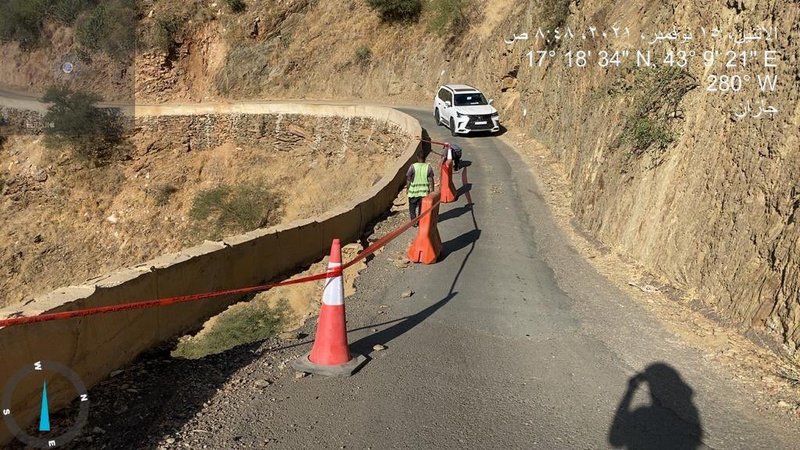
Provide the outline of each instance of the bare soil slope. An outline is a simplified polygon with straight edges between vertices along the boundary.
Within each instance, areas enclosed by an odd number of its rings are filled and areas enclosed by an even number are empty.
[[[230,233],[248,231],[237,226],[218,228],[213,221],[196,220],[190,213],[199,193],[217,188],[247,185],[265,186],[274,197],[274,211],[264,214],[270,224],[305,218],[328,210],[378,181],[387,163],[395,158],[403,138],[386,125],[364,120],[294,116],[254,116],[249,119],[264,126],[263,132],[255,128],[258,139],[251,139],[231,126],[232,117],[219,116],[212,119],[186,117],[144,120],[137,125],[132,155],[105,167],[89,168],[66,152],[60,154],[44,149],[40,138],[20,137],[9,139],[0,155],[0,260],[4,269],[0,278],[0,305],[22,301],[36,294],[82,280]]]

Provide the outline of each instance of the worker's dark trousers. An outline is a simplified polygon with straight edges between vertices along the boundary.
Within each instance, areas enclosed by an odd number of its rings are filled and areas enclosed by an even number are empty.
[[[408,197],[410,217],[412,221],[421,213],[421,209],[422,201],[424,197]]]

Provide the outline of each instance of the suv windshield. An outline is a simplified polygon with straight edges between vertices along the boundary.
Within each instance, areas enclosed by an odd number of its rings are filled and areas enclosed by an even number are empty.
[[[484,105],[488,105],[487,101],[484,96],[480,93],[470,93],[468,94],[455,94],[455,106],[465,106]]]

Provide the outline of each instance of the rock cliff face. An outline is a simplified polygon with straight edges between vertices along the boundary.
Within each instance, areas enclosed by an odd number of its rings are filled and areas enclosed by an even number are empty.
[[[683,74],[674,77],[664,69],[656,69],[654,81],[639,70],[621,70],[621,79],[614,71],[597,68],[582,70],[555,64],[518,80],[520,105],[527,105],[529,113],[522,122],[526,129],[554,151],[567,168],[574,191],[572,206],[581,224],[605,243],[617,247],[654,272],[726,316],[747,325],[766,328],[779,334],[792,352],[800,346],[800,224],[800,66],[800,6],[795,2],[728,2],[729,7],[719,7],[720,2],[698,1],[667,2],[670,6],[657,6],[650,2],[586,1],[573,10],[566,23],[575,27],[595,26],[607,29],[615,23],[634,25],[647,35],[674,24],[683,29],[750,29],[758,24],[778,30],[773,42],[737,48],[756,51],[762,58],[764,50],[776,50],[782,56],[777,68],[765,69],[761,63],[726,70],[723,63],[707,69],[701,59],[689,64]],[[776,91],[762,94],[756,85],[747,86],[737,93],[708,92],[709,76],[738,74],[770,74],[778,76]],[[772,119],[736,118],[745,104],[758,105],[762,100],[780,110]],[[696,35],[692,44],[683,47],[698,54],[707,50],[737,50],[736,45],[718,43]],[[660,122],[672,140],[660,148],[658,132],[632,131],[641,120]],[[637,147],[637,136],[629,140],[630,134],[657,141],[645,150]],[[643,47],[632,40],[622,46]],[[564,49],[576,48],[565,42]]]

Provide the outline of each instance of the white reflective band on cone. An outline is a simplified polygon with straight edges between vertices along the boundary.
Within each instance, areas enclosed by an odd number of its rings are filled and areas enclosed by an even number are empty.
[[[447,158],[449,160],[453,160],[452,149],[453,148],[448,147]]]
[[[333,278],[327,278],[323,296],[323,304],[333,306],[344,305],[344,291],[342,275],[340,275]],[[342,263],[328,263],[328,270],[343,266]]]

